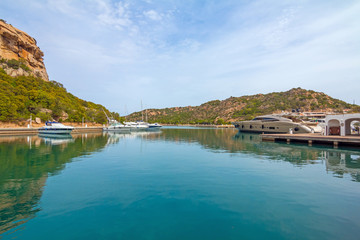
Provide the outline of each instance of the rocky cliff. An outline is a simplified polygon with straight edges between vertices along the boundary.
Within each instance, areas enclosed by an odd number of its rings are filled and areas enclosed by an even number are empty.
[[[49,79],[43,60],[44,54],[37,45],[36,40],[30,36],[26,33],[16,28],[11,25],[0,19],[0,66],[11,76],[18,76],[23,75],[27,76],[32,75],[42,78],[44,80],[48,81]]]

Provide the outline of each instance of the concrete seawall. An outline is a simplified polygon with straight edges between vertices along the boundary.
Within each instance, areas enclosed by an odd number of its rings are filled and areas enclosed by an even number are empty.
[[[0,135],[34,135],[38,134],[38,129],[40,128],[0,128]],[[98,132],[102,132],[102,127],[75,127],[72,133],[87,133]]]

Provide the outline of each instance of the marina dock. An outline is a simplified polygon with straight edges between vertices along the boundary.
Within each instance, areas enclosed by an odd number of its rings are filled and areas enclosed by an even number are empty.
[[[339,146],[349,146],[360,147],[360,136],[358,135],[346,136],[325,136],[317,134],[262,134],[261,136],[263,141],[280,141],[289,143],[292,142],[297,142],[306,143],[310,146],[314,144],[323,144],[332,145],[336,148]]]

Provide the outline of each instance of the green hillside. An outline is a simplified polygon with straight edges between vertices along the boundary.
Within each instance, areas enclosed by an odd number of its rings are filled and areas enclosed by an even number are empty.
[[[0,67],[0,121],[22,121],[28,119],[32,113],[33,118],[38,117],[44,121],[53,119],[61,121],[76,122],[81,122],[83,118],[86,121],[101,123],[106,123],[106,117],[102,110],[103,109],[109,113],[103,106],[77,98],[66,90],[63,85],[55,81],[48,82],[32,76],[24,76],[12,77],[6,74],[4,70]],[[116,113],[114,117],[119,117]]]
[[[210,101],[199,106],[178,107],[161,109],[147,109],[148,121],[153,122],[176,124],[196,124],[200,123],[213,124],[220,124],[240,120],[245,120],[254,118],[255,116],[285,111],[291,112],[294,109],[298,109],[301,111],[318,111],[341,112],[347,110],[350,112],[360,112],[360,107],[357,105],[349,104],[343,101],[331,97],[323,93],[299,88],[294,88],[285,92],[275,92],[267,94],[260,94],[248,96],[236,97],[231,97],[222,101],[218,100]],[[141,112],[137,112],[128,116],[127,119],[132,120],[141,119]]]

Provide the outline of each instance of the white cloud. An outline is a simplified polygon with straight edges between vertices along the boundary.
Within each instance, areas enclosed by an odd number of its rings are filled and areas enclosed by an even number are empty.
[[[131,11],[129,8],[129,4],[125,2],[120,1],[114,4],[108,1],[104,0],[96,0],[98,7],[98,14],[97,18],[98,18],[100,22],[106,25],[111,25],[119,29],[120,30],[127,30],[133,27],[133,23],[131,19]]]
[[[261,92],[279,91],[298,86],[322,91],[342,99],[358,97],[359,88],[357,82],[360,77],[359,67],[360,61],[360,19],[358,15],[360,4],[355,1],[346,3],[339,3],[334,7],[331,3],[307,1],[268,2],[260,0],[243,5],[236,1],[226,3],[226,9],[221,1],[205,7],[196,1],[191,4],[180,1],[157,3],[156,1],[140,0],[129,1],[97,0],[74,1],[68,0],[48,0],[48,4],[36,6],[37,11],[22,10],[24,17],[15,19],[35,28],[26,31],[39,33],[36,38],[42,43],[41,47],[45,52],[45,59],[51,78],[63,82],[74,94],[94,101],[100,99],[100,103],[107,105],[113,110],[120,110],[117,103],[126,103],[130,111],[137,110],[141,98],[151,107],[162,107],[200,104],[205,101]],[[6,11],[2,13],[0,8],[0,13],[10,19],[14,14]],[[47,19],[43,22],[29,23],[28,19]],[[342,88],[338,87],[339,81],[346,84]]]
[[[155,21],[159,21],[162,20],[162,16],[154,10],[147,10],[149,11],[144,11],[143,14],[148,18]]]

